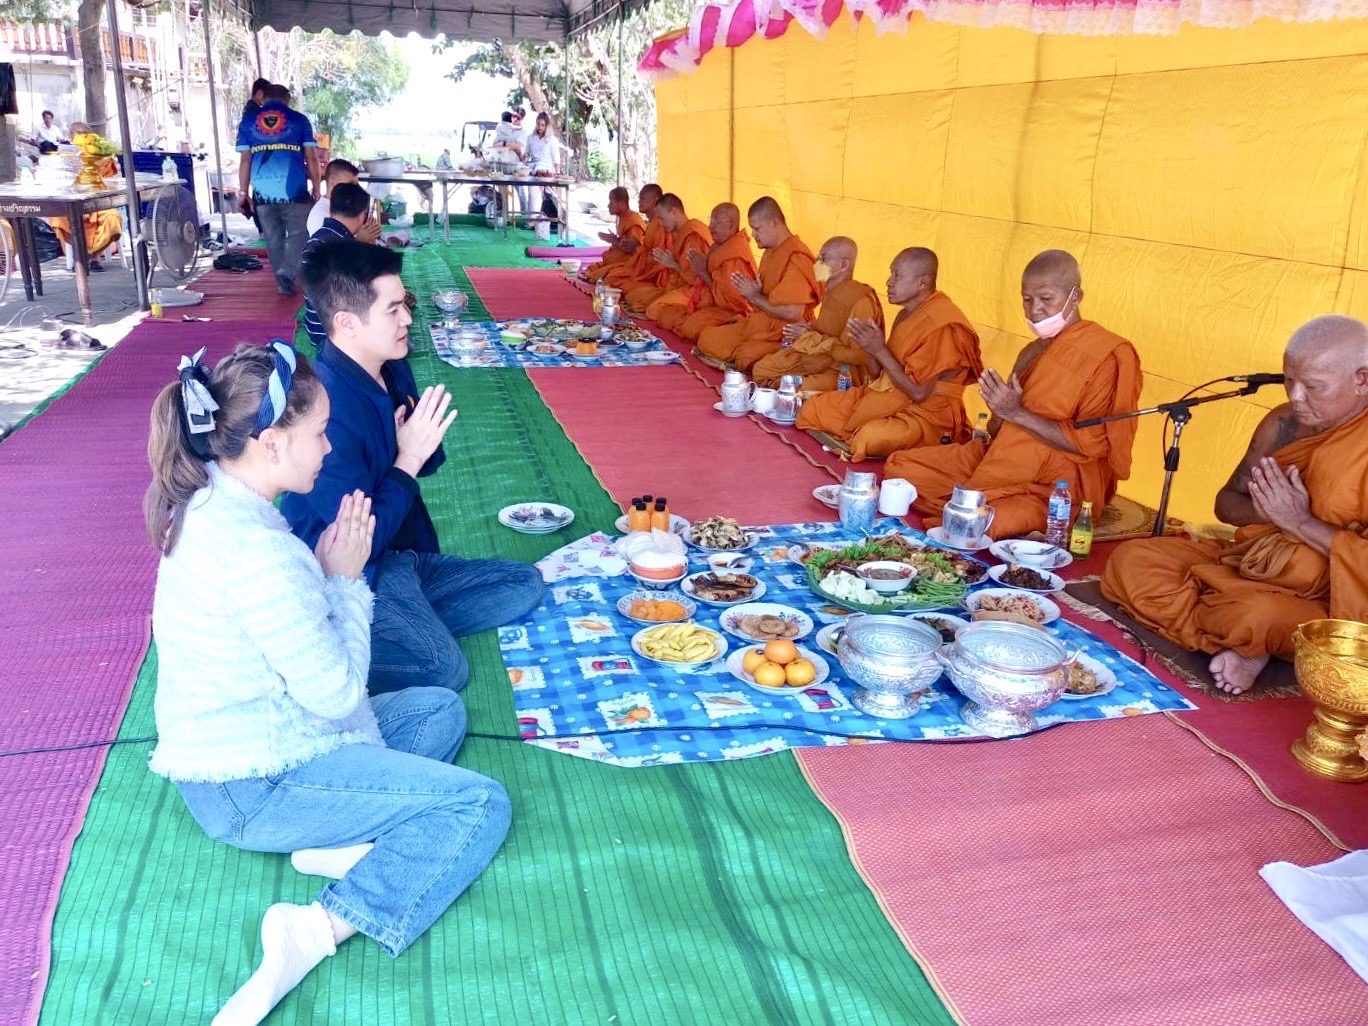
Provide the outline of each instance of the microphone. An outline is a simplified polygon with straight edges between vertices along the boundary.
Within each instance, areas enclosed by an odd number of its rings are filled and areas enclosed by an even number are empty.
[[[1244,375],[1233,375],[1228,380],[1245,383],[1256,389],[1268,385],[1284,383],[1284,375],[1280,373],[1256,373]]]

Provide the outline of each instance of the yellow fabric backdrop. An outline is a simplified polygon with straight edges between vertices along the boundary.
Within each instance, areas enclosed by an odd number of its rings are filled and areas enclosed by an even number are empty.
[[[1084,267],[1084,314],[1133,340],[1146,371],[1145,406],[1175,398],[1191,386],[1222,374],[1277,370],[1289,331],[1312,316],[1330,311],[1368,317],[1368,20],[1301,24],[1267,21],[1238,30],[1187,28],[1169,37],[1041,37],[1010,29],[965,29],[914,18],[905,34],[880,36],[844,16],[822,41],[793,26],[782,39],[711,51],[698,73],[658,84],[660,181],[699,215],[728,198],[743,206],[766,192],[783,201],[793,227],[815,248],[830,234],[849,234],[861,244],[860,278],[881,285],[891,256],[905,245],[931,246],[941,258],[941,285],[980,327],[988,363],[1005,371],[1026,339],[1019,298],[1020,268],[1038,250],[1066,247]],[[1265,409],[1285,399],[1270,387],[1251,399],[1203,406],[1186,432],[1172,513],[1200,522],[1213,519],[1212,502]],[[1142,421],[1133,476],[1122,492],[1154,506],[1163,474],[1159,417]]]

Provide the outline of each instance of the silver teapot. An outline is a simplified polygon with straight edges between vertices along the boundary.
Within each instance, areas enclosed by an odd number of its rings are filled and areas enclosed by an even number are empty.
[[[995,513],[993,507],[987,504],[983,492],[956,485],[951,497],[942,510],[942,526],[947,543],[960,548],[973,548],[992,525]]]
[[[799,392],[802,380],[800,375],[781,375],[778,392],[775,399],[774,407],[769,418],[777,423],[790,424],[795,422],[802,404],[802,399]]]

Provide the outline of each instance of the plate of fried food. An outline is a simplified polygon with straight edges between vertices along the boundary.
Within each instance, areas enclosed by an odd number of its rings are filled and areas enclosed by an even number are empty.
[[[777,639],[797,640],[806,637],[815,627],[811,617],[797,608],[776,603],[750,602],[729,608],[720,616],[720,625],[726,632],[747,641],[766,642]]]
[[[845,546],[813,542],[811,543],[795,543],[787,546],[786,555],[789,560],[800,565],[806,565],[807,561],[819,552],[825,551],[836,552]]]
[[[1080,655],[1068,666],[1068,677],[1065,690],[1060,697],[1066,700],[1079,700],[1097,697],[1107,694],[1117,686],[1118,682],[1114,672],[1103,663],[1086,655]]]
[[[686,540],[696,548],[706,552],[729,551],[737,551],[749,548],[756,544],[758,535],[741,527],[734,518],[722,516],[712,516],[694,521]]]
[[[996,583],[1004,587],[1041,594],[1047,594],[1062,591],[1065,586],[1064,580],[1058,575],[1052,572],[1018,564],[1004,564],[991,567],[988,571],[988,576]]]
[[[677,624],[664,624],[645,628],[633,635],[631,643],[634,652],[651,661],[677,669],[692,669],[711,663],[726,653],[728,647],[726,639],[719,632],[688,622]]]
[[[937,612],[915,612],[908,614],[908,618],[918,620],[935,629],[940,635],[943,643],[947,644],[953,642],[958,631],[962,628],[968,626],[969,622],[963,618]]]
[[[757,600],[765,594],[765,584],[750,574],[729,572],[703,571],[688,576],[681,582],[681,588],[687,596],[710,605],[721,606],[733,606]]]
[[[617,610],[622,616],[640,623],[650,624],[680,622],[690,619],[696,613],[697,605],[693,600],[681,595],[663,595],[657,591],[639,589],[617,600]]]
[[[1060,618],[1060,609],[1054,602],[1043,596],[1006,588],[989,588],[970,594],[964,598],[964,606],[974,620],[1004,620],[1042,628]]]

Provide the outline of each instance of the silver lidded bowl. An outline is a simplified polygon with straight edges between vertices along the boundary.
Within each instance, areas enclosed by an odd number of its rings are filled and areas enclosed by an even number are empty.
[[[460,314],[465,310],[468,304],[468,297],[458,289],[437,289],[432,293],[432,302],[443,315],[444,325],[449,328],[454,327],[459,321]]]
[[[1039,728],[1034,713],[1056,701],[1066,686],[1069,666],[1077,656],[1054,637],[1034,627],[1003,621],[980,621],[963,628],[939,656],[952,682],[969,700],[960,712],[964,723],[990,737],[1011,737],[1031,732]]]
[[[935,655],[941,644],[939,632],[924,623],[899,617],[875,615],[852,615],[845,624],[837,646],[837,657],[845,673],[861,687],[852,696],[852,703],[863,712],[880,719],[904,719],[913,716],[919,710],[921,694],[944,672]]]
[[[488,342],[483,332],[477,327],[460,328],[450,339],[449,343],[453,354],[459,357],[476,357],[483,353],[488,346]]]

